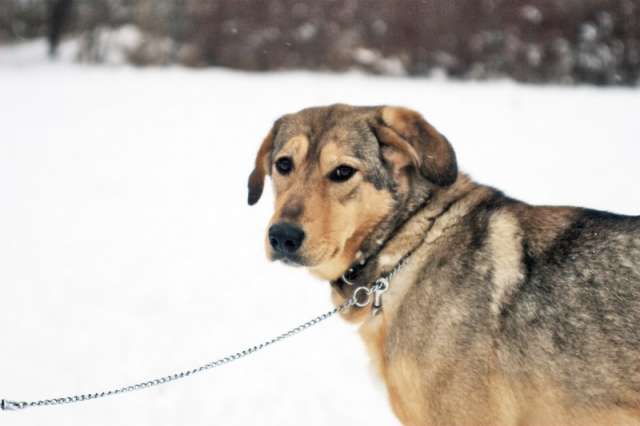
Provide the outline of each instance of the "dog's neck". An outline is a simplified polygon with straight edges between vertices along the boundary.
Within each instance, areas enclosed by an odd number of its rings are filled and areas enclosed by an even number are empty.
[[[479,186],[471,181],[466,175],[460,174],[456,182],[448,188],[437,188],[418,194],[409,194],[404,201],[398,199],[396,209],[398,213],[384,221],[377,228],[363,243],[355,261],[342,277],[330,283],[338,293],[345,298],[350,297],[355,288],[372,284],[376,279],[389,273],[404,259],[423,243],[427,234],[437,220],[442,217],[459,201]]]

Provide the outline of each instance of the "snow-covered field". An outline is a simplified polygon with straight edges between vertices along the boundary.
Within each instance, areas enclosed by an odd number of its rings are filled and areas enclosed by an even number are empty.
[[[0,47],[0,398],[34,399],[101,390],[194,367],[274,335],[330,308],[328,286],[300,270],[266,262],[263,252],[263,232],[271,211],[270,192],[255,208],[246,206],[246,181],[258,144],[276,117],[308,106],[335,102],[408,105],[420,111],[454,143],[462,168],[476,178],[532,203],[581,205],[640,215],[640,91],[629,89],[566,88],[522,86],[507,82],[469,83],[304,73],[252,74],[222,70],[144,69],[48,64],[32,56],[42,45],[24,49]],[[380,425],[396,424],[381,384],[372,376],[366,354],[355,329],[335,318],[292,339],[226,367],[162,387],[94,402],[0,414],[1,425]]]

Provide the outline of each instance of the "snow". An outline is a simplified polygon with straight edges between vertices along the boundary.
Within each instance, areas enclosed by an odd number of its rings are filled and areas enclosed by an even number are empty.
[[[0,67],[17,68],[36,66],[47,65],[44,61],[47,55],[48,49],[47,43],[43,38],[35,41],[10,45],[0,45]],[[61,43],[58,50],[58,58],[61,63],[70,63],[75,57],[78,50],[78,40],[75,39],[71,40],[67,40]]]
[[[273,201],[269,190],[255,208],[246,206],[246,181],[258,144],[277,116],[309,106],[336,102],[407,105],[421,112],[455,144],[461,167],[478,180],[501,188],[511,195],[533,203],[580,205],[639,215],[640,94],[638,90],[522,86],[508,82],[464,83],[441,80],[369,77],[357,74],[330,75],[300,72],[257,74],[210,69],[94,67],[74,65],[64,59],[52,65],[38,59],[45,50],[43,43],[0,49],[0,325],[3,333],[0,360],[0,398],[31,400],[111,388],[197,366],[262,341],[330,309],[328,284],[312,279],[305,271],[267,262],[263,253],[263,235]],[[1,425],[247,425],[397,424],[387,403],[384,389],[374,376],[356,329],[336,317],[287,341],[225,367],[158,388],[75,405],[0,414]]]

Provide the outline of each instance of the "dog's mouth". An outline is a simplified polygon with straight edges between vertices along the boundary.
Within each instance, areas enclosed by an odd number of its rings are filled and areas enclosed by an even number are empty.
[[[274,261],[279,261],[283,263],[288,266],[298,267],[308,266],[302,257],[296,254],[286,255],[280,254],[278,253],[274,253],[272,259]]]
[[[314,255],[298,253],[284,253],[271,250],[270,253],[270,257],[272,261],[278,261],[283,263],[288,266],[313,268],[329,260],[333,259],[339,250],[332,250],[325,248],[317,251]]]

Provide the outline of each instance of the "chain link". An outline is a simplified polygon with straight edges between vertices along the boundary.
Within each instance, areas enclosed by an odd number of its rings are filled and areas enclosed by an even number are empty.
[[[295,335],[347,309],[355,304],[355,299],[352,297],[339,306],[328,312],[318,316],[276,337],[264,342],[241,351],[193,369],[184,371],[143,382],[111,390],[100,392],[33,401],[15,401],[3,399],[0,402],[0,410],[7,411],[24,409],[34,407],[49,406],[67,404],[103,398],[106,397],[144,389],[164,384],[188,377],[232,362],[257,352],[265,348]]]

